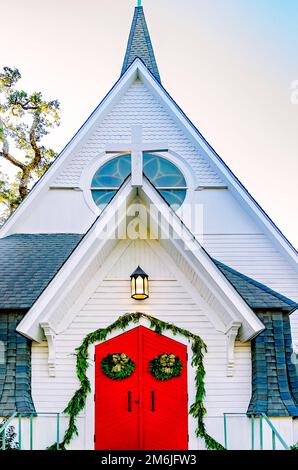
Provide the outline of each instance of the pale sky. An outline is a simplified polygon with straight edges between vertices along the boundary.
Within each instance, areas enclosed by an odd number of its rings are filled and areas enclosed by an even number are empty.
[[[291,102],[291,83],[298,78],[298,0],[142,0],[163,84],[166,89],[290,241],[298,248],[297,180],[298,174],[298,105]],[[60,151],[119,77],[132,19],[135,2],[130,0],[1,0],[1,45],[0,66],[17,66],[23,75],[21,86],[27,90],[41,90],[48,99],[60,99],[62,111],[62,123],[59,129],[52,133],[49,142],[56,151]]]

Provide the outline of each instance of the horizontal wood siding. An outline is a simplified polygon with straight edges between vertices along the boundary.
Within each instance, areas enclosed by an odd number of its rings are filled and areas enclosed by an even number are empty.
[[[47,355],[47,343],[32,345],[32,385],[34,402],[38,411],[62,411],[78,385],[75,375],[75,348],[79,346],[84,336],[98,328],[107,326],[124,313],[139,310],[192,331],[200,335],[207,345],[208,353],[205,358],[207,395],[206,404],[210,415],[220,416],[225,411],[245,412],[248,406],[250,395],[250,380],[251,374],[250,351],[250,344],[237,344],[236,353],[235,375],[231,378],[226,377],[226,338],[224,334],[216,331],[204,313],[197,306],[181,285],[176,280],[151,280],[150,287],[150,299],[141,304],[129,298],[130,285],[128,281],[110,280],[105,280],[96,290],[74,320],[68,329],[57,337],[56,346],[56,377],[52,378],[48,376]]]
[[[298,302],[298,274],[295,270],[279,252],[275,246],[265,235],[259,234],[239,234],[231,235],[214,234],[210,235],[204,235],[203,244],[210,255],[242,273],[266,285],[276,291]],[[298,343],[298,313],[293,313],[291,317],[292,332],[294,343]]]
[[[75,350],[81,343],[84,336],[100,327],[106,327],[124,313],[135,311],[141,311],[195,332],[207,343],[208,351],[205,359],[207,392],[206,405],[210,416],[220,416],[226,411],[246,412],[251,394],[251,375],[250,344],[237,344],[236,348],[234,377],[227,377],[226,352],[226,335],[216,330],[202,307],[198,305],[181,281],[176,280],[172,268],[165,261],[163,249],[155,251],[144,241],[132,242],[116,262],[112,263],[108,275],[88,295],[67,329],[56,337],[56,377],[49,377],[47,362],[47,343],[32,345],[32,385],[34,401],[38,411],[62,411],[79,384],[75,376]],[[142,268],[150,274],[150,298],[143,302],[139,302],[130,298],[130,287],[129,276],[138,259],[143,261]],[[194,382],[194,370],[189,380],[190,395],[195,393]],[[91,368],[94,361],[90,358]]]
[[[278,251],[270,240],[265,235],[257,234],[217,235],[204,235],[203,242],[204,246],[213,257],[252,278],[267,285],[278,292],[291,298],[298,301],[298,274]]]
[[[197,304],[188,290],[188,286],[183,284],[181,276],[178,281],[173,272],[173,267],[166,263],[162,248],[154,253],[148,243],[139,241],[131,243],[129,247],[123,251],[120,259],[110,264],[109,257],[106,262],[109,267],[107,276],[91,290],[67,328],[56,338],[56,377],[49,377],[48,368],[48,352],[46,342],[39,344],[34,343],[32,347],[32,386],[34,402],[38,412],[53,411],[62,411],[79,385],[75,375],[75,350],[81,343],[84,336],[98,328],[107,326],[124,313],[134,311],[142,311],[197,333],[206,342],[208,349],[205,359],[206,375],[206,400],[208,429],[215,435],[217,427],[222,426],[223,413],[246,413],[251,395],[251,356],[250,343],[236,342],[234,376],[227,378],[226,349],[226,335],[216,330],[202,306]],[[262,261],[262,253],[266,254],[265,259],[270,258],[270,263],[273,281],[278,283],[284,266],[278,254],[262,236],[237,236],[223,237],[212,235],[205,239],[213,256],[249,275],[269,284],[270,276]],[[143,302],[137,302],[130,298],[130,287],[129,276],[138,259],[142,261],[142,266],[150,275],[150,298]],[[194,400],[194,369],[189,375],[189,389],[190,401]],[[259,255],[260,267],[264,266],[261,279],[256,276],[255,261]],[[90,367],[93,368],[93,358],[90,356]]]

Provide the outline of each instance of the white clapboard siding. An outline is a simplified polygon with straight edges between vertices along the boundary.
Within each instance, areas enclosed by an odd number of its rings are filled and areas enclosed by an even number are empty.
[[[298,444],[298,420],[296,420],[298,419],[294,420],[294,428],[293,435],[294,433],[294,438],[293,442]]]
[[[154,289],[147,303],[142,305],[142,311],[146,312],[163,320],[172,322],[179,326],[186,328],[200,335],[207,345],[208,353],[205,358],[207,395],[206,404],[209,413],[218,416],[227,411],[246,412],[250,397],[251,364],[250,359],[250,344],[237,343],[235,362],[235,375],[229,379],[226,375],[226,338],[223,334],[216,331],[204,313],[200,311],[181,286],[177,286],[177,281],[167,282],[167,290],[163,292],[164,298],[154,299]],[[127,312],[137,310],[134,301],[130,301],[129,296],[124,299],[117,289],[118,285],[123,292],[123,284],[127,287],[127,293],[129,293],[129,283],[117,281],[114,285],[109,281],[104,281],[74,320],[68,330],[57,337],[56,344],[56,378],[49,377],[47,362],[47,346],[45,342],[41,345],[34,344],[32,348],[32,387],[34,403],[38,411],[62,411],[78,385],[75,375],[75,359],[74,352],[86,334],[100,327],[106,326],[114,321],[118,316]],[[105,292],[108,288],[114,293],[108,300],[105,296]],[[104,289],[102,298],[99,292]],[[187,308],[182,304],[187,303]]]
[[[206,407],[210,416],[222,416],[224,412],[246,412],[251,394],[251,371],[250,344],[236,343],[234,377],[227,377],[226,350],[226,335],[216,330],[201,306],[197,305],[184,285],[176,279],[168,266],[162,266],[162,250],[159,259],[146,242],[140,241],[131,243],[122,255],[125,262],[117,261],[105,279],[99,283],[72,320],[68,328],[56,337],[56,377],[49,377],[47,361],[47,343],[39,345],[34,343],[32,347],[32,388],[34,403],[38,411],[62,411],[78,386],[78,382],[75,376],[75,350],[87,334],[101,327],[105,327],[127,312],[141,311],[190,330],[199,335],[207,343],[208,351],[205,358],[206,376]],[[150,298],[142,303],[130,298],[130,286],[129,277],[132,267],[136,268],[133,254],[136,250],[145,264],[143,268],[150,273]],[[189,377],[190,397],[194,394],[194,377]],[[153,265],[157,262],[163,277],[158,278],[158,272]],[[92,357],[89,365],[93,365]]]
[[[291,322],[293,341],[294,350],[298,356],[298,310],[291,315]]]
[[[273,289],[293,299],[298,301],[298,274],[279,252],[270,240],[265,235],[259,234],[249,234],[211,235],[205,234],[203,240],[203,245],[212,256],[217,259],[246,275],[255,279],[267,285]]]
[[[234,234],[227,235],[215,234],[203,236],[203,244],[206,249],[213,257],[246,275],[266,285],[276,291],[298,302],[298,274],[266,236],[261,234]],[[298,312],[291,314],[291,321],[293,342],[298,350]]]
[[[249,449],[251,445],[250,439],[251,433],[250,420],[245,416],[251,396],[251,352],[250,343],[236,342],[234,373],[233,377],[227,377],[226,350],[226,338],[224,334],[216,330],[201,306],[197,306],[181,280],[176,279],[169,266],[162,266],[163,262],[162,253],[157,260],[148,243],[139,241],[131,244],[122,254],[123,259],[110,266],[110,271],[104,280],[100,282],[86,298],[69,325],[56,339],[56,377],[49,377],[48,366],[47,343],[38,344],[34,343],[32,347],[32,385],[33,399],[38,412],[62,412],[79,385],[75,375],[75,350],[81,343],[85,335],[98,328],[107,326],[124,313],[141,310],[159,318],[190,330],[201,336],[209,348],[204,361],[206,372],[206,392],[205,405],[207,409],[206,424],[209,433],[223,443],[223,413],[237,413],[237,416],[228,416],[229,449]],[[131,299],[129,276],[131,268],[136,262],[132,252],[137,252],[151,274],[150,281],[150,298],[144,302],[138,302]],[[290,445],[294,442],[298,431],[291,419],[281,419],[274,422]],[[72,448],[77,449],[86,448],[86,422],[83,413],[80,422],[80,435],[72,444]],[[194,398],[194,370],[189,368],[189,387],[190,405]],[[192,449],[203,448],[201,441],[194,438],[189,442]],[[195,421],[189,417],[190,428],[194,433]],[[37,444],[40,448],[44,448],[45,436]],[[265,447],[270,449],[271,441],[264,438]],[[54,418],[50,418],[53,431],[53,438],[55,438]],[[94,362],[91,356],[89,362],[92,375]],[[158,262],[158,269],[150,265]],[[264,429],[264,435],[268,430]],[[162,277],[158,276],[161,271]]]

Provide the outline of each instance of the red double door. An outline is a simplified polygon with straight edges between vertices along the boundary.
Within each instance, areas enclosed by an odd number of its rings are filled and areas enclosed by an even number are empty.
[[[95,450],[188,450],[188,416],[187,393],[187,349],[184,345],[141,326],[96,346],[95,361]],[[101,369],[101,361],[106,355],[113,353],[125,353],[135,362],[135,369],[131,376],[123,380],[113,380],[105,375]],[[153,358],[164,353],[172,353],[180,358],[183,364],[181,376],[164,381],[159,381],[150,373],[149,364]]]

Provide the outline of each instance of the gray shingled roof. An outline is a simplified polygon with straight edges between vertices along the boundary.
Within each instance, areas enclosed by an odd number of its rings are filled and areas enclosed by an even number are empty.
[[[136,58],[140,58],[156,79],[160,82],[160,77],[151,41],[143,9],[143,7],[136,7],[135,10],[132,24],[129,37],[121,75],[123,75]]]
[[[248,304],[253,309],[278,309],[284,311],[290,312],[298,308],[298,304],[297,303],[278,293],[261,283],[254,280],[242,274],[217,260],[213,259],[213,261],[241,296]]]
[[[76,234],[16,234],[0,239],[0,309],[27,309],[31,307],[34,302],[51,280],[68,257],[83,236]]]
[[[268,416],[289,416],[298,417],[298,378],[295,365],[292,361],[292,344],[291,329],[289,315],[278,311],[267,311],[263,310],[256,313],[265,326],[265,330],[252,341],[252,395],[248,410],[248,415],[259,415],[264,412]]]
[[[0,312],[0,338],[2,350],[5,360],[0,362],[0,416],[5,417],[9,416],[15,412],[19,412],[25,415],[35,413],[35,410],[31,395],[31,341],[16,332],[16,327],[23,318],[25,314],[24,312]]]
[[[16,326],[26,313],[18,313],[15,309],[29,309],[76,247],[84,235],[76,234],[16,234],[0,239],[0,317],[0,339],[5,345],[7,360],[0,368],[0,415],[7,416],[16,411],[26,414],[35,412],[31,397],[30,341],[16,332]],[[247,414],[258,414],[264,412],[272,416],[298,416],[298,379],[295,367],[291,362],[291,333],[288,315],[283,315],[281,311],[288,311],[298,307],[295,303],[265,286],[223,264],[216,260],[212,260],[244,299],[255,311],[266,327],[265,331],[254,340],[252,346],[253,380],[252,379],[253,394]]]
[[[29,309],[75,248],[84,235],[77,234],[16,234],[0,239],[0,309]],[[289,312],[297,308],[297,304],[260,283],[236,271],[217,260],[213,260],[217,266],[250,307],[254,309],[277,309]]]

